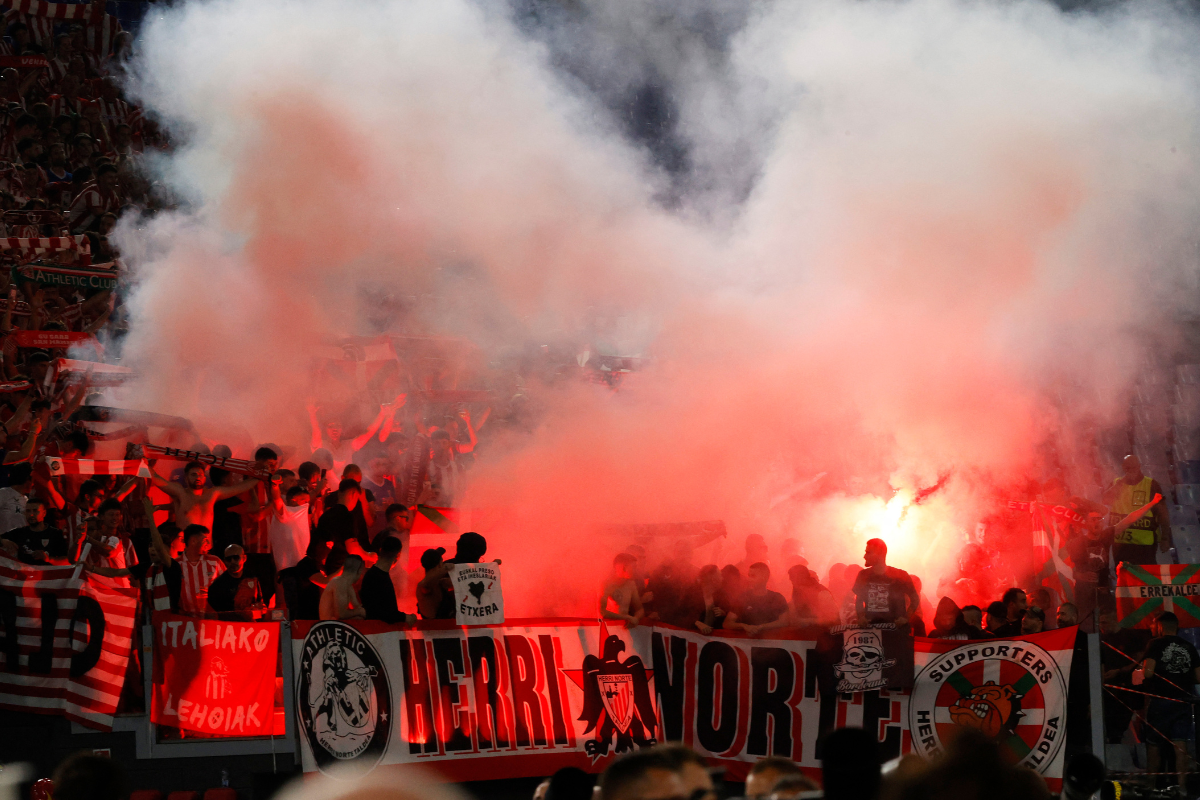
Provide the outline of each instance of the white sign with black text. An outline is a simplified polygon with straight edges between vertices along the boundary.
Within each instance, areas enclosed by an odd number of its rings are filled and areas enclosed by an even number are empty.
[[[457,564],[452,566],[449,573],[453,583],[455,596],[456,622],[460,625],[484,625],[504,623],[504,607],[499,563],[495,562]]]

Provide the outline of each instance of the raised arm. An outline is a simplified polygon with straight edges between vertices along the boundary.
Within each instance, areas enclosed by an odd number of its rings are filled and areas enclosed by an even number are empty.
[[[5,457],[3,463],[6,464],[13,464],[31,460],[33,449],[41,431],[41,424],[39,420],[35,418],[31,423],[28,435],[20,450],[14,454],[10,454]]]
[[[259,483],[260,479],[251,477],[236,484],[228,486],[216,487],[213,494],[219,499],[224,499],[241,494],[252,489]]]
[[[388,415],[381,425],[379,431],[378,438],[380,442],[386,442],[390,435],[394,427],[394,413],[404,406],[406,402],[406,393],[400,393],[393,402],[394,407],[392,414]]]
[[[1118,538],[1126,529],[1139,520],[1163,499],[1161,494],[1155,494],[1152,500],[1145,505],[1133,511],[1117,523],[1114,527],[1115,534]]]
[[[125,483],[112,497],[119,501],[125,500],[133,491],[137,484],[138,478],[134,477]]]
[[[310,421],[311,431],[310,450],[315,451],[323,446],[323,440],[315,402],[309,400],[306,404],[306,408]]]
[[[34,397],[30,391],[19,405],[11,418],[4,424],[7,431],[18,430],[25,420],[29,413]]]
[[[158,553],[161,564],[169,564],[171,559],[169,551],[162,539],[157,527],[154,516],[156,511],[153,504],[147,495],[143,500],[143,506],[147,517],[150,534],[150,545]]]
[[[162,478],[156,471],[153,466],[150,466],[151,480],[152,484],[173,498],[182,501],[186,493],[183,487],[176,483]]]
[[[280,516],[284,513],[285,505],[280,489],[282,480],[280,476],[276,472],[272,477],[270,481],[267,485],[268,501],[269,507],[273,510],[276,515]]]
[[[455,443],[456,451],[461,454],[466,454],[472,452],[477,444],[477,436],[476,431],[472,424],[469,412],[469,410],[464,410],[460,415],[466,426],[469,438],[469,443]]]
[[[354,451],[360,450],[367,445],[372,437],[379,431],[386,419],[390,430],[391,420],[396,410],[395,403],[385,403],[380,406],[378,414],[364,433],[351,440],[351,446]]]

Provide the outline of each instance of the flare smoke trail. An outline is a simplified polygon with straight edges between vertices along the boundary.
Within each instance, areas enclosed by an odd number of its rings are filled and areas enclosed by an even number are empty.
[[[1148,4],[1069,15],[1039,2],[829,2],[694,6],[682,24],[670,5],[599,1],[511,16],[497,4],[227,1],[182,3],[146,21],[131,89],[184,143],[154,169],[187,203],[184,210],[122,227],[118,241],[135,269],[134,321],[124,354],[148,376],[135,390],[144,408],[243,425],[255,438],[305,442],[302,404],[310,355],[321,338],[356,332],[358,287],[388,283],[409,295],[447,297],[421,309],[433,329],[470,337],[491,355],[527,342],[613,341],[626,354],[651,354],[654,365],[615,396],[584,384],[533,390],[546,411],[533,437],[491,449],[471,473],[473,505],[509,509],[507,530],[484,531],[505,563],[512,615],[588,611],[609,553],[591,537],[596,523],[725,518],[734,536],[800,537],[813,567],[858,558],[864,538],[883,531],[898,565],[933,579],[989,503],[1046,469],[1045,444],[1067,447],[1085,429],[1121,413],[1147,347],[1173,347],[1171,320],[1195,297],[1195,218],[1199,190],[1196,22],[1169,7]],[[611,112],[651,85],[665,126],[647,139]],[[948,474],[946,488],[904,514],[902,499]],[[739,560],[740,544],[728,544],[721,560]]]

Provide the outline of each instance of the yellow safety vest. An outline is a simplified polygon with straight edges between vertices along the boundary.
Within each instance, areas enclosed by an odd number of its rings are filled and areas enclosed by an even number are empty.
[[[1152,498],[1152,478],[1145,476],[1136,485],[1129,485],[1121,478],[1116,479],[1113,484],[1116,490],[1111,509],[1110,522],[1114,525],[1130,513],[1148,503]],[[1157,542],[1158,524],[1152,509],[1118,536],[1114,541],[1119,544],[1152,545]]]

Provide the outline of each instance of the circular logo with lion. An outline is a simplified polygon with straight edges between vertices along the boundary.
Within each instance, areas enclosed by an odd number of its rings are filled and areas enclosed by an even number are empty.
[[[993,739],[1018,762],[1040,772],[1048,770],[1061,750],[1066,728],[1066,686],[1064,673],[1050,653],[1029,641],[1000,641],[996,642],[973,642],[941,655],[933,654],[915,679],[909,710],[914,751],[924,757],[936,756],[957,728],[972,728]]]

